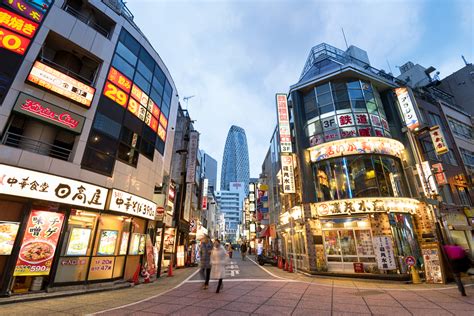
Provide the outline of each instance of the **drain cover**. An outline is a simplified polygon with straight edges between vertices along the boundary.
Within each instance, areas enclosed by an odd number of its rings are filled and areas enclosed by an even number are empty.
[[[374,290],[362,290],[364,291],[360,291],[353,294],[359,296],[364,296],[377,295],[386,293],[384,291]]]

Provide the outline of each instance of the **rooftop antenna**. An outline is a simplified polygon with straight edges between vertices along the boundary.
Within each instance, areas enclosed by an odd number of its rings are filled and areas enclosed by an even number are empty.
[[[188,110],[188,103],[189,99],[193,98],[194,96],[195,98],[195,95],[191,95],[191,96],[184,97],[183,100],[185,103],[186,101],[186,110]]]
[[[387,58],[386,60],[390,73],[393,74],[390,64]]]
[[[342,32],[346,46],[346,49],[348,49],[348,46],[346,38],[343,27],[341,27],[342,31]]]
[[[463,55],[461,56],[466,66],[469,65],[469,64]]]

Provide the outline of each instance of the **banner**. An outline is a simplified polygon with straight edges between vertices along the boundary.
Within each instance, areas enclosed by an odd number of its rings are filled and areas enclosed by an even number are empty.
[[[19,255],[13,275],[18,276],[49,275],[55,252],[61,231],[62,225],[64,218],[64,214],[60,213],[36,210],[32,210],[28,220]]]
[[[290,155],[282,155],[281,158],[282,167],[283,189],[283,193],[295,193],[295,187],[294,172],[293,157]]]
[[[377,259],[378,267],[381,270],[392,270],[396,269],[395,259],[394,254],[392,240],[391,236],[376,236],[378,237],[373,237],[373,241],[374,251],[376,255]]]

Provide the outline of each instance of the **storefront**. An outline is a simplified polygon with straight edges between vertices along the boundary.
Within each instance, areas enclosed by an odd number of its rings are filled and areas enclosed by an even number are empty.
[[[6,165],[0,165],[0,237],[0,260],[1,294],[5,295],[33,292],[59,286],[132,279],[138,268],[144,267],[151,272],[155,270],[152,241],[154,241],[156,204],[140,197],[115,189],[109,190],[105,188],[79,181]]]

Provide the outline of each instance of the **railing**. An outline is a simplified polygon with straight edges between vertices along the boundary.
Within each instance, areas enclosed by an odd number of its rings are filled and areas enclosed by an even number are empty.
[[[3,137],[2,144],[9,146],[19,148],[28,151],[48,156],[59,159],[68,161],[71,153],[71,149],[64,148],[56,145],[43,142],[39,140],[29,138],[22,135],[17,134],[10,132],[6,132]]]
[[[87,25],[91,27],[104,36],[104,37],[109,38],[110,32],[100,25],[94,22],[92,18],[85,15],[70,6],[66,4],[65,5],[62,9],[75,17]]]
[[[98,67],[94,73],[93,78],[93,79],[86,78],[74,72],[69,69],[46,58],[40,53],[39,57],[39,61],[40,61],[56,69],[61,71],[61,72],[74,78],[82,82],[91,86],[93,86],[94,79],[97,73],[97,71]]]

